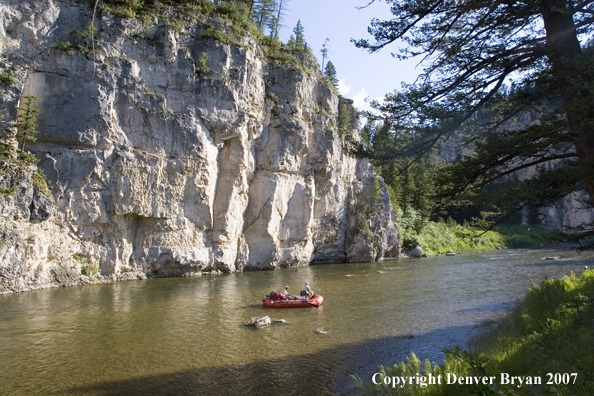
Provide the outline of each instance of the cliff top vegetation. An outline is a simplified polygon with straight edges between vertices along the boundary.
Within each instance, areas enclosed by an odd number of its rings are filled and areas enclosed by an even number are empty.
[[[188,23],[200,23],[203,27],[202,37],[215,39],[222,42],[246,46],[244,37],[252,37],[259,45],[264,57],[285,67],[310,73],[307,60],[316,61],[311,49],[304,40],[304,28],[298,22],[288,43],[280,42],[278,34],[289,0],[230,0],[226,1],[192,0],[98,0],[96,4],[103,10],[121,18],[131,18],[140,20],[144,25],[153,25],[156,19],[163,19],[170,27],[179,32],[183,32]]]

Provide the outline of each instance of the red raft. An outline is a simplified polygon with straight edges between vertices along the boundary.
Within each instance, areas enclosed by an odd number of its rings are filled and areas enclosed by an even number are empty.
[[[306,301],[298,296],[296,300],[283,300],[271,299],[268,295],[263,298],[263,304],[268,307],[280,308],[289,307],[309,307],[314,306],[319,307],[323,302],[323,297],[320,295],[314,295]]]

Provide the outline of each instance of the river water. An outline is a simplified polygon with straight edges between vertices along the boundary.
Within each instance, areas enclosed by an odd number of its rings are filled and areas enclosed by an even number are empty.
[[[355,394],[350,374],[357,374],[368,381],[379,365],[404,360],[413,350],[421,359],[442,360],[442,349],[465,344],[516,305],[530,287],[530,282],[581,272],[584,265],[592,265],[594,255],[591,251],[579,255],[565,247],[555,250],[503,250],[424,259],[388,260],[379,263],[318,265],[310,267],[185,278],[169,278],[43,290],[0,296],[0,395],[275,395]],[[266,292],[288,286],[297,293],[306,280],[326,300],[321,307],[278,309],[262,307],[261,298]],[[260,329],[246,327],[241,324],[265,315],[285,321]],[[561,260],[542,260],[548,256],[558,256]]]

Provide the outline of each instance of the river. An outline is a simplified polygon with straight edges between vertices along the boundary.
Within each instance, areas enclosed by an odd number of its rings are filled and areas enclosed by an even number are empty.
[[[502,250],[422,259],[392,260],[363,264],[333,264],[287,269],[185,278],[169,278],[40,290],[0,297],[0,395],[282,395],[351,394],[355,392],[349,374],[357,374],[368,381],[379,365],[403,360],[413,350],[419,358],[441,361],[443,348],[463,345],[503,316],[524,296],[532,280],[538,283],[546,277],[560,277],[571,272],[581,273],[584,265],[592,265],[594,253],[588,252],[578,255],[566,245],[559,249],[529,250]],[[296,294],[306,280],[325,300],[321,307],[278,309],[262,307],[263,293],[289,285]],[[246,327],[241,324],[265,315],[285,321],[260,329]],[[548,256],[558,256],[560,260],[543,260]]]

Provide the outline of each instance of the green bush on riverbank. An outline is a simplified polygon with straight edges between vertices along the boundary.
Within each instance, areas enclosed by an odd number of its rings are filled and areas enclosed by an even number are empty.
[[[388,367],[381,367],[381,373],[388,377],[426,375],[430,373],[436,376],[451,373],[461,376],[496,377],[495,383],[484,385],[447,385],[443,380],[441,385],[429,385],[424,388],[414,385],[393,388],[387,384],[378,385],[355,378],[363,395],[594,395],[594,271],[587,271],[581,277],[567,276],[562,279],[548,280],[530,289],[525,299],[513,312],[501,328],[484,340],[477,348],[477,352],[456,350],[446,351],[446,358],[443,364],[432,364],[427,360],[423,366],[414,354],[404,362]],[[500,383],[501,372],[511,376],[538,377],[542,378],[542,385],[520,386]],[[568,385],[558,381],[553,375],[577,373],[575,384],[572,376]],[[546,373],[553,373],[552,378]],[[553,384],[546,384],[551,379]]]
[[[425,252],[436,253],[442,253],[451,250],[457,252],[467,250],[487,250],[499,247],[520,248],[536,247],[545,244],[554,243],[565,237],[563,233],[549,230],[536,226],[510,225],[498,226],[493,230],[485,232],[467,225],[461,225],[452,220],[436,222],[422,221],[413,213],[406,216],[400,216],[397,220],[403,248],[408,250],[413,249],[417,246],[421,246]]]

